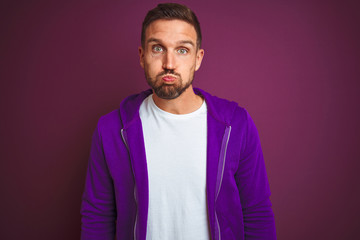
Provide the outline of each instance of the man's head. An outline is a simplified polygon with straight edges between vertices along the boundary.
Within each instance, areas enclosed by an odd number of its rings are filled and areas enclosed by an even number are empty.
[[[202,40],[200,25],[196,16],[194,12],[190,9],[184,5],[179,4],[175,3],[162,3],[164,4],[159,4],[153,9],[148,12],[144,20],[142,25],[141,38],[141,42],[143,49],[144,47],[146,30],[149,25],[153,22],[160,19],[173,20],[178,19],[176,20],[181,20],[186,22],[193,26],[196,32],[197,36],[197,49],[200,49]]]
[[[201,35],[199,23],[194,13],[188,7],[178,4],[170,3],[168,4],[160,4],[154,9],[149,11],[144,21],[142,30],[141,47],[139,47],[140,63],[144,69],[147,82],[152,88],[157,96],[164,99],[175,99],[191,86],[195,71],[199,69],[204,54],[204,50],[200,49],[201,43]]]

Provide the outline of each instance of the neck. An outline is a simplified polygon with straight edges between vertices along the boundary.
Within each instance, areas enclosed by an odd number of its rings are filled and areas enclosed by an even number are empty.
[[[153,95],[153,99],[156,105],[161,109],[167,112],[175,114],[187,114],[195,111],[200,108],[203,102],[203,100],[200,96],[196,95],[191,84],[191,86],[186,89],[180,96],[174,99],[169,100],[160,98],[154,93]]]

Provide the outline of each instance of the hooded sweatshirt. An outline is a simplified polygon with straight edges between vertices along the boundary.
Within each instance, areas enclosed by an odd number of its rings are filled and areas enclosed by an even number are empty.
[[[201,96],[205,99],[208,108],[207,119],[207,146],[206,191],[208,216],[211,239],[215,240],[246,239],[263,239],[269,240],[276,239],[275,222],[270,200],[270,190],[258,133],[254,123],[246,110],[234,102],[215,97],[200,89],[194,88],[195,93]],[[120,108],[102,116],[99,120],[93,136],[84,191],[81,204],[82,224],[81,240],[127,239],[146,240],[146,234],[149,200],[149,187],[145,148],[139,109],[144,99],[153,92],[149,90],[128,97],[122,101]]]

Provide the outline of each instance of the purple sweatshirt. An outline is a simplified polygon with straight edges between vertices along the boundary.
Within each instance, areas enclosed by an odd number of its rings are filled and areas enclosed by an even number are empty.
[[[269,240],[276,239],[274,217],[269,197],[270,191],[258,133],[254,124],[246,110],[240,107],[236,103],[215,97],[202,90],[194,88],[195,93],[204,97],[208,107],[207,122],[208,126],[207,143],[207,159],[206,188],[208,215],[211,239],[215,240],[246,239],[263,239]],[[148,90],[138,94],[130,96],[121,103],[120,108],[100,118],[93,136],[85,187],[82,200],[81,212],[82,216],[82,227],[81,240],[130,239],[145,240],[146,236],[148,209],[148,180],[145,148],[139,111],[142,102],[152,91]]]

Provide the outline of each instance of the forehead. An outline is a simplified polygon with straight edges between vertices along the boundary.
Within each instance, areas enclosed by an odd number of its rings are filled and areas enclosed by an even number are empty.
[[[156,20],[149,25],[146,30],[145,35],[145,42],[151,38],[155,38],[161,40],[165,42],[169,42],[187,40],[193,41],[195,44],[197,36],[195,29],[192,25],[184,21],[180,20],[171,20],[159,19],[161,20]]]

